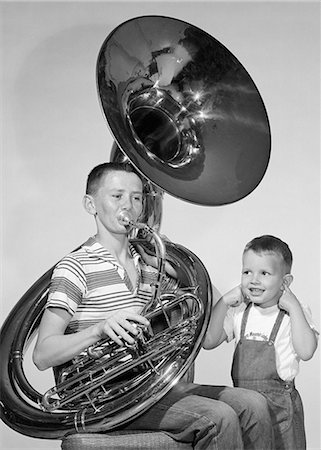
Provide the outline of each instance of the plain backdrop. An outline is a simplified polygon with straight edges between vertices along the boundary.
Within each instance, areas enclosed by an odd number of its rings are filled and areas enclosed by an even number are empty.
[[[241,254],[244,246],[251,238],[263,234],[275,234],[289,243],[294,255],[292,291],[310,307],[316,324],[320,329],[320,170],[319,160],[320,138],[320,2],[226,2],[95,2],[1,2],[1,59],[2,235],[1,312],[3,321],[18,300],[35,281],[63,256],[95,232],[94,221],[82,208],[85,180],[90,169],[101,162],[108,161],[113,140],[100,108],[96,91],[95,68],[98,51],[106,36],[123,21],[139,15],[152,14],[171,16],[191,23],[206,31],[225,45],[247,69],[257,86],[264,101],[270,121],[272,137],[271,160],[265,176],[256,190],[244,199],[234,204],[220,207],[206,207],[190,204],[165,194],[161,231],[172,240],[189,248],[198,255],[205,265],[215,286],[223,293],[240,281]],[[308,450],[320,450],[320,361],[319,349],[311,361],[302,362],[297,382],[305,407]],[[213,351],[201,351],[196,361],[196,382],[231,385],[230,372],[233,344],[225,344]],[[17,433],[1,423],[0,445],[2,449],[59,449],[60,441],[33,439]],[[40,373],[27,361],[26,372],[40,390],[53,382],[50,370]]]

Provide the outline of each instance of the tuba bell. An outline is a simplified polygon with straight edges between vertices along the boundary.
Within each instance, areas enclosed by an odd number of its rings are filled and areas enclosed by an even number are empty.
[[[268,117],[261,97],[250,75],[230,51],[207,33],[184,21],[162,16],[142,16],[126,21],[113,30],[102,44],[97,61],[97,88],[103,113],[115,141],[111,158],[128,160],[146,179],[147,201],[142,220],[132,224],[129,217],[123,217],[137,232],[132,239],[157,256],[159,277],[152,299],[143,312],[153,325],[149,329],[142,328],[134,345],[120,348],[109,341],[101,341],[81,355],[64,371],[59,382],[45,393],[39,393],[28,380],[23,367],[24,354],[38,328],[45,306],[53,268],[49,269],[23,296],[10,313],[1,330],[1,418],[9,427],[22,434],[38,438],[59,439],[71,432],[112,430],[141,414],[166,394],[190,369],[201,347],[209,320],[212,298],[210,277],[199,258],[187,248],[163,239],[159,234],[162,193],[166,192],[185,201],[204,206],[216,206],[236,202],[251,193],[262,180],[269,162],[271,141]],[[159,288],[166,258],[179,271],[184,287],[180,293],[162,293]]]

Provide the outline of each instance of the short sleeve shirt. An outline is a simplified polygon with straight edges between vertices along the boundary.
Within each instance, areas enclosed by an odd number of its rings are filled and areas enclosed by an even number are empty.
[[[275,340],[276,364],[278,373],[281,379],[286,380],[291,380],[295,378],[299,370],[299,358],[294,349],[292,344],[291,333],[291,325],[289,315],[285,314]],[[262,308],[252,305],[249,314],[245,330],[244,338],[252,340],[268,341],[270,335],[278,314],[279,310],[277,305],[267,308]],[[229,307],[224,323],[224,329],[227,335],[227,341],[235,340],[235,346],[240,338],[241,324],[244,311],[247,306],[243,302],[239,307]],[[312,320],[310,309],[306,305],[301,304],[305,316],[311,328],[315,330],[316,334],[318,333]]]
[[[46,307],[56,307],[65,309],[72,316],[66,330],[66,334],[77,332],[104,319],[108,313],[120,309],[127,309],[139,313],[151,298],[153,287],[158,278],[158,270],[145,264],[133,245],[128,246],[139,275],[137,285],[133,287],[125,270],[112,255],[92,237],[77,250],[64,257],[56,266],[53,273]],[[162,291],[168,291],[175,292],[178,287],[177,281],[169,277],[165,276],[162,281]]]

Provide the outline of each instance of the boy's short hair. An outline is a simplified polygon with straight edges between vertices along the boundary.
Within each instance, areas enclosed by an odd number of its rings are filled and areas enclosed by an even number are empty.
[[[129,162],[109,162],[98,165],[92,169],[88,176],[86,186],[86,194],[91,195],[95,195],[99,188],[101,181],[104,176],[110,172],[115,171],[123,171],[130,173],[134,173],[143,181],[141,176]]]
[[[257,237],[253,239],[248,243],[246,245],[243,254],[250,250],[251,250],[257,253],[264,252],[271,252],[276,253],[281,256],[284,262],[287,272],[290,273],[291,271],[293,259],[292,253],[288,245],[280,239],[274,236],[270,235],[262,235],[264,236]]]

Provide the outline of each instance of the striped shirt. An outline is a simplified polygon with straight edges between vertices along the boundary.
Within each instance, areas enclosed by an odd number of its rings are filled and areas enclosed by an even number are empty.
[[[153,286],[158,278],[158,270],[145,264],[133,245],[129,243],[129,250],[139,276],[137,284],[134,288],[125,270],[111,254],[92,237],[77,250],[64,257],[56,266],[52,276],[46,307],[54,307],[66,309],[71,314],[71,319],[66,329],[65,334],[74,333],[90,326],[105,318],[110,312],[120,309],[132,310],[139,313],[147,302],[151,299]],[[162,291],[175,291],[178,286],[177,281],[165,275],[162,281]]]

